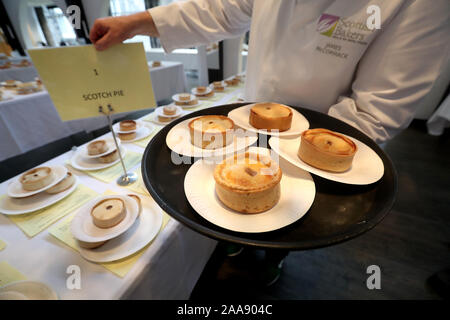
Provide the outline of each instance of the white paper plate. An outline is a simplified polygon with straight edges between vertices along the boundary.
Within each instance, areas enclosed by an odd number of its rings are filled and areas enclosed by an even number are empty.
[[[177,102],[184,103],[189,102],[193,100],[197,99],[195,95],[191,94],[190,95],[190,99],[188,100],[180,100],[179,95],[180,97],[180,94],[176,94],[172,96],[172,100],[176,101]],[[184,93],[187,94],[189,93]],[[183,94],[182,92],[181,94]]]
[[[136,128],[135,130],[121,131],[120,128],[120,122],[117,122],[117,123],[113,125],[113,128],[116,133],[129,133],[138,131],[138,130],[144,126],[144,125],[141,121],[137,120],[133,120],[136,122]]]
[[[253,105],[246,105],[235,109],[229,112],[228,115],[236,124],[242,128],[250,131],[273,136],[297,136],[301,134],[305,130],[309,129],[309,123],[307,119],[300,113],[294,109],[290,108],[293,113],[292,124],[290,129],[286,131],[280,132],[269,132],[266,130],[257,129],[250,125],[249,120],[250,110]]]
[[[71,223],[70,229],[73,236],[77,239],[86,242],[99,242],[115,238],[127,231],[133,224],[138,216],[139,210],[137,203],[133,198],[121,195],[112,195],[110,196],[101,196],[94,199],[81,207],[77,212]],[[110,199],[111,198],[119,198],[124,201],[127,213],[124,219],[120,223],[113,227],[109,228],[100,228],[94,225],[91,214],[92,208],[99,202],[106,199]]]
[[[45,187],[34,191],[28,191],[23,189],[21,184],[19,180],[21,175],[9,184],[7,189],[7,193],[9,197],[20,198],[28,197],[37,194],[50,188],[58,183],[66,177],[68,171],[66,167],[59,165],[53,166],[51,168],[55,175],[55,179],[52,183]]]
[[[184,112],[183,113],[183,108],[180,106],[176,106],[178,105],[173,104],[174,107],[176,107],[176,113],[173,115],[168,115],[164,114],[163,109],[166,106],[162,106],[155,109],[154,112],[155,116],[162,116],[172,118],[177,118],[181,116]]]
[[[215,192],[215,181],[213,175],[215,164],[207,164],[203,159],[199,160],[192,165],[186,174],[184,184],[184,188],[187,199],[196,212],[211,223],[226,229],[238,232],[255,233],[266,232],[276,230],[282,228],[295,222],[304,216],[311,206],[315,197],[315,185],[311,175],[307,172],[299,169],[280,158],[280,165],[283,175],[280,183],[281,189],[281,196],[278,204],[268,211],[256,214],[242,214],[226,207],[218,198]]]
[[[74,184],[68,189],[62,192],[55,194],[50,194],[43,192],[29,197],[23,198],[11,198],[7,196],[0,198],[0,213],[7,215],[17,215],[24,214],[36,211],[47,207],[63,199],[69,195],[77,188],[79,181],[77,177],[74,175],[75,180]]]
[[[134,139],[130,140],[123,140],[121,139],[117,136],[118,139],[121,140],[122,143],[131,143],[137,141],[138,141],[147,137],[153,132],[155,128],[153,125],[149,124],[149,126],[143,126],[136,131],[136,136]]]
[[[384,165],[382,160],[375,151],[363,143],[352,137],[346,136],[356,143],[358,149],[354,157],[351,168],[345,172],[341,173],[336,173],[330,172],[313,167],[307,164],[300,159],[297,154],[301,142],[301,138],[285,139],[275,137],[269,138],[269,144],[273,150],[280,154],[280,156],[284,158],[296,166],[326,179],[346,184],[361,185],[365,185],[373,183],[381,179],[384,173]]]
[[[106,243],[98,248],[92,249],[79,248],[81,255],[87,260],[99,263],[119,260],[129,256],[144,248],[147,244],[153,240],[160,230],[162,223],[162,209],[149,197],[140,196],[142,205],[142,211],[132,226],[127,231],[116,238],[110,240]]]
[[[197,98],[201,98],[206,95],[212,92],[214,90],[209,86],[207,86],[205,92],[200,93],[197,91],[197,87],[195,87],[191,89],[191,93],[197,96]],[[207,98],[206,96],[205,98]]]
[[[242,135],[236,135],[233,143],[223,148],[212,150],[203,149],[195,146],[191,143],[190,132],[188,125],[194,118],[190,118],[181,122],[172,128],[168,133],[166,137],[166,144],[171,150],[179,154],[190,157],[220,157],[242,151],[257,141],[257,135],[252,133],[245,133],[241,131]]]
[[[119,162],[121,158],[119,158],[114,161],[110,163],[102,163],[95,159],[89,159],[84,157],[84,152],[79,150],[72,156],[70,162],[72,167],[78,170],[86,171],[90,171],[104,169],[112,166]],[[119,147],[123,158],[125,157],[127,150],[123,145]]]
[[[108,138],[94,140],[88,143],[87,143],[79,148],[78,151],[84,158],[89,159],[94,159],[108,154],[111,153],[116,150],[116,146],[112,137],[112,136]],[[108,151],[101,154],[95,155],[90,155],[88,154],[87,145],[92,142],[96,141],[99,140],[105,140],[108,148]],[[119,146],[120,148],[120,139],[116,139]]]
[[[31,300],[58,300],[57,294],[47,285],[43,283],[35,281],[27,281],[18,281],[10,283],[0,288],[0,299],[1,301],[3,296],[6,300],[9,296],[14,299],[13,296],[18,297],[22,296],[26,299]]]
[[[197,104],[193,105],[183,105],[178,107],[180,107],[184,110],[187,110],[196,108],[200,106],[201,104],[199,101]]]

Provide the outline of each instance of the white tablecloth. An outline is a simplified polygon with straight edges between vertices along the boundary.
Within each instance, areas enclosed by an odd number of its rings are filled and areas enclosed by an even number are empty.
[[[148,63],[150,69],[150,73],[152,81],[152,85],[155,96],[156,101],[170,100],[173,95],[177,93],[181,93],[185,91],[187,86],[186,81],[186,77],[184,71],[183,64],[179,62],[165,61],[161,61],[162,65],[159,67],[151,67],[152,62]]]
[[[8,69],[0,69],[0,82],[7,80],[18,80],[23,82],[27,82],[34,81],[35,78],[38,77],[38,73],[35,67],[33,66],[29,66],[27,67],[12,67]]]
[[[44,282],[53,288],[61,299],[116,299],[120,298],[153,299],[184,299],[188,298],[216,245],[216,241],[203,236],[185,227],[172,219],[154,241],[124,278],[120,278],[101,266],[84,260],[80,255],[53,237],[45,230],[33,238],[29,238],[14,224],[5,216],[0,214],[0,239],[7,243],[7,247],[0,252],[0,261],[5,261],[24,274],[27,278]],[[81,183],[100,193],[109,190],[126,193],[127,189],[121,188],[114,183],[106,184],[80,172],[75,172],[79,178]],[[81,270],[81,290],[69,290],[66,286],[67,275],[66,270],[69,265],[78,265]],[[72,154],[71,150],[42,165],[50,165],[63,164]],[[238,96],[241,90],[237,89],[213,104],[217,105],[227,103]],[[134,144],[127,144],[127,148],[133,151],[143,153],[144,149]],[[0,195],[5,193],[10,180],[0,184]],[[137,168],[128,168],[129,171],[137,169]]]

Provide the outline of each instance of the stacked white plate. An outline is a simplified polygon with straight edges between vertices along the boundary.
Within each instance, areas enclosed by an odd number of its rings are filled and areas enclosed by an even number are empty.
[[[71,158],[70,162],[72,167],[79,170],[86,171],[90,171],[104,169],[112,166],[119,162],[121,158],[119,158],[112,162],[108,163],[104,163],[100,162],[97,158],[104,156],[111,153],[117,149],[112,137],[102,139],[100,140],[105,140],[107,144],[108,150],[104,153],[96,155],[89,155],[88,152],[87,146],[89,143],[84,145],[77,149]],[[116,140],[119,146],[122,157],[124,157],[126,153],[126,148],[122,146],[119,139]]]
[[[146,125],[141,121],[136,121],[136,128],[135,130],[131,130],[125,131],[120,130],[120,124],[119,122],[113,125],[114,132],[116,133],[116,137],[119,138],[120,141],[124,143],[129,143],[133,142],[138,141],[147,137],[153,132],[155,128],[154,126],[150,124]],[[134,139],[128,140],[124,140],[120,139],[119,133],[133,133],[131,132],[136,132],[136,136]]]
[[[198,100],[196,96],[193,94],[189,94],[189,100],[182,100],[180,99],[180,95],[188,95],[188,93],[182,93],[180,94],[176,94],[172,96],[172,100],[176,103],[177,102],[182,104],[191,102],[195,100]],[[200,104],[197,102],[196,104],[190,105],[179,105],[184,109],[188,109],[198,107]]]
[[[139,213],[139,206],[136,200],[129,196],[125,195],[113,195],[109,196],[102,196],[95,199],[82,206],[77,212],[71,223],[70,231],[75,239],[88,243],[107,242],[99,247],[93,249],[79,248],[81,255],[87,260],[100,263],[120,260],[133,254],[145,247],[158,233],[162,224],[162,212],[159,206],[150,197],[140,197],[142,210]],[[124,202],[126,210],[126,216],[120,223],[113,227],[109,228],[99,228],[93,222],[91,215],[91,211],[96,204],[104,200],[112,198],[119,198]]]
[[[176,107],[176,113],[173,115],[168,115],[164,114],[164,106],[159,107],[155,109],[153,113],[151,114],[150,119],[153,122],[159,125],[165,125],[182,116],[186,114],[186,113],[181,106],[179,106],[172,104],[174,105],[169,105]],[[159,120],[159,116],[165,117],[167,118],[171,118],[170,121],[161,121]]]
[[[74,184],[68,189],[55,194],[51,194],[44,192],[48,189],[54,186],[60,182],[65,178],[68,171],[64,166],[53,166],[51,168],[55,175],[54,181],[45,187],[34,191],[30,191],[24,190],[19,180],[20,176],[12,181],[8,186],[6,196],[0,198],[0,213],[8,215],[16,215],[28,213],[45,208],[63,199],[72,193],[76,188],[78,184],[78,180],[76,176],[74,176],[75,180]]]
[[[209,98],[206,96],[212,92],[213,92],[213,87],[212,89],[209,85],[207,88],[206,86],[206,91],[204,92],[198,92],[197,87],[195,87],[191,89],[191,93],[195,95],[199,98]]]

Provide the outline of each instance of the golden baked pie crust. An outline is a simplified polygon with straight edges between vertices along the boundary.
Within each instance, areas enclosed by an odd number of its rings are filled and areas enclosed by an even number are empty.
[[[250,155],[247,151],[244,156],[244,157],[237,155],[234,156],[234,161],[230,162],[229,158],[225,160],[220,164],[215,167],[214,174],[214,178],[217,183],[224,188],[239,193],[245,193],[258,192],[266,190],[271,188],[280,183],[282,172],[280,167],[270,159],[267,157],[256,155],[255,154],[257,162],[269,170],[272,164],[276,170],[275,174],[271,175],[272,179],[266,183],[256,187],[242,186],[237,185],[235,181],[231,182],[227,180],[227,177],[224,177],[223,173],[225,168],[229,165],[235,163],[240,164],[241,159],[238,157],[245,158],[245,163]],[[241,164],[244,166],[244,163]]]

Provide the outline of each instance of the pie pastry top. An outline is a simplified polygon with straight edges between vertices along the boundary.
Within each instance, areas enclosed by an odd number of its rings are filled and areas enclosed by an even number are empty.
[[[341,134],[325,129],[311,129],[303,132],[302,135],[303,139],[313,145],[317,149],[323,152],[329,153],[337,155],[344,155],[342,156],[352,155],[356,152],[357,148],[354,142],[350,139]]]
[[[207,90],[205,86],[198,86],[196,89],[197,93],[203,93],[207,91],[205,90]]]
[[[213,133],[221,133],[225,132],[234,128],[234,122],[229,118],[225,116],[219,115],[205,115],[207,116],[202,116],[193,120],[189,122],[189,128],[193,130],[199,130],[206,134],[206,132]]]
[[[225,160],[221,164],[217,165],[214,171],[214,178],[217,184],[227,189],[237,192],[259,192],[271,188],[279,183],[282,176],[282,172],[277,163],[268,157],[262,156],[246,152],[244,155],[236,155]]]
[[[88,154],[91,155],[97,155],[102,154],[108,151],[108,147],[106,141],[104,140],[99,140],[91,142],[87,146]]]
[[[182,93],[184,94],[179,94],[178,98],[179,98],[180,101],[190,101],[191,99],[191,95],[187,93]]]
[[[191,120],[188,125],[191,137],[191,143],[194,145],[204,149],[215,149],[223,147],[233,142],[234,122],[230,118],[220,115],[205,115]]]
[[[352,140],[341,134],[326,129],[322,129],[312,129],[304,131],[301,136],[301,143],[298,152],[299,159],[312,166],[324,170],[335,172],[343,172],[347,170],[351,167],[354,156],[357,150],[357,146]]]
[[[47,167],[40,167],[28,171],[23,174],[20,178],[20,182],[25,190],[29,191],[33,191],[41,189],[49,185],[53,182],[54,178],[54,174],[51,168]]]
[[[123,131],[127,131],[136,130],[136,125],[137,127],[136,121],[132,120],[125,120],[120,122],[120,130]]]
[[[126,214],[126,209],[123,200],[116,198],[109,198],[111,199],[106,199],[96,204],[91,211],[92,218],[95,225],[100,228],[109,228],[114,226],[121,222],[125,218]]]

